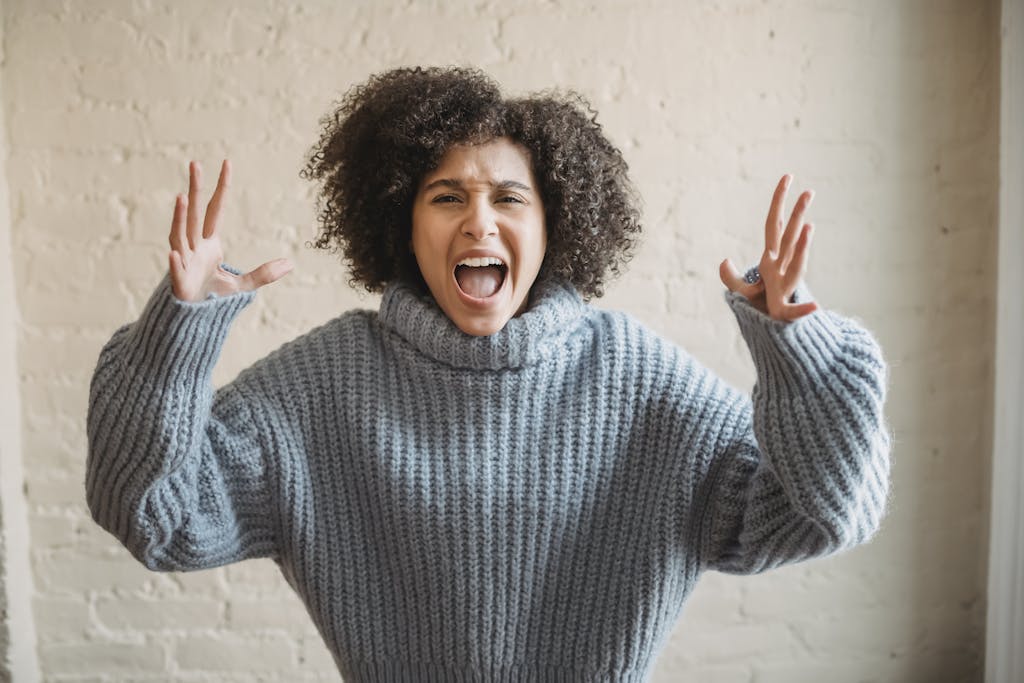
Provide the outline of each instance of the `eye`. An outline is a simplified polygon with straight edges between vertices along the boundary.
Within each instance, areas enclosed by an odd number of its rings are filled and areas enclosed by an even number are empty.
[[[498,202],[507,203],[516,203],[521,204],[525,203],[522,199],[517,196],[513,195],[502,195],[497,200]]]
[[[430,203],[452,203],[457,202],[460,200],[457,196],[450,194],[442,194],[432,199]]]

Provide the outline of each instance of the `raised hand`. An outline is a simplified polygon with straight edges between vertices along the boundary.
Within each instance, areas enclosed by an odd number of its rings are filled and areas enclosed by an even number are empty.
[[[217,186],[209,202],[201,226],[199,218],[200,186],[201,169],[197,162],[190,162],[190,182],[188,195],[177,195],[169,238],[171,250],[168,255],[172,289],[177,298],[184,301],[203,301],[211,292],[222,297],[241,291],[250,291],[277,280],[291,271],[293,266],[286,257],[267,262],[246,274],[236,275],[220,267],[223,262],[223,251],[217,225],[225,194],[230,184],[230,163],[225,159],[222,164]]]
[[[790,299],[805,273],[809,247],[813,232],[813,225],[803,222],[804,215],[813,198],[813,191],[805,191],[799,197],[784,231],[783,226],[784,200],[792,179],[792,175],[786,174],[780,180],[775,190],[765,226],[765,247],[758,268],[760,279],[754,283],[748,283],[728,258],[720,264],[720,277],[729,290],[742,294],[757,308],[774,319],[785,321],[791,321],[817,310],[818,306],[815,302],[791,303]]]

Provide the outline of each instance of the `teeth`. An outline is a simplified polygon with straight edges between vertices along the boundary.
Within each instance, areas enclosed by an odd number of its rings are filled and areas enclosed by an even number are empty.
[[[473,267],[481,267],[491,265],[496,265],[501,266],[505,265],[499,258],[493,257],[477,257],[475,258],[466,258],[461,260],[457,265],[463,265]]]

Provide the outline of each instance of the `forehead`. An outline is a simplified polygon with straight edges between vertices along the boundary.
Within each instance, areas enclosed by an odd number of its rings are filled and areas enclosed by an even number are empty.
[[[426,174],[423,179],[423,185],[437,178],[450,178],[465,181],[479,180],[488,181],[515,180],[525,183],[532,181],[532,171],[529,153],[525,147],[507,138],[498,138],[484,143],[474,144],[460,144],[452,146],[441,159],[437,167]]]

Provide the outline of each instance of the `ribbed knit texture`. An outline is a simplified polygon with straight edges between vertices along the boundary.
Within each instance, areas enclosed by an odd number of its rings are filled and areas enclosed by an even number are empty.
[[[855,322],[823,309],[789,324],[769,319],[737,295],[726,293],[757,367],[753,400],[720,380],[685,352],[626,315],[592,308],[566,283],[537,284],[529,310],[488,338],[462,334],[429,298],[400,283],[387,288],[378,311],[350,311],[281,346],[214,393],[210,378],[230,325],[255,294],[241,293],[194,303],[176,300],[165,275],[138,321],[119,328],[101,352],[90,390],[86,492],[92,516],[146,566],[158,570],[196,570],[254,557],[271,557],[303,600],[347,681],[644,681],[702,570],[750,573],[851,547],[876,532],[887,503],[890,437],[882,419],[887,370],[873,337]]]

